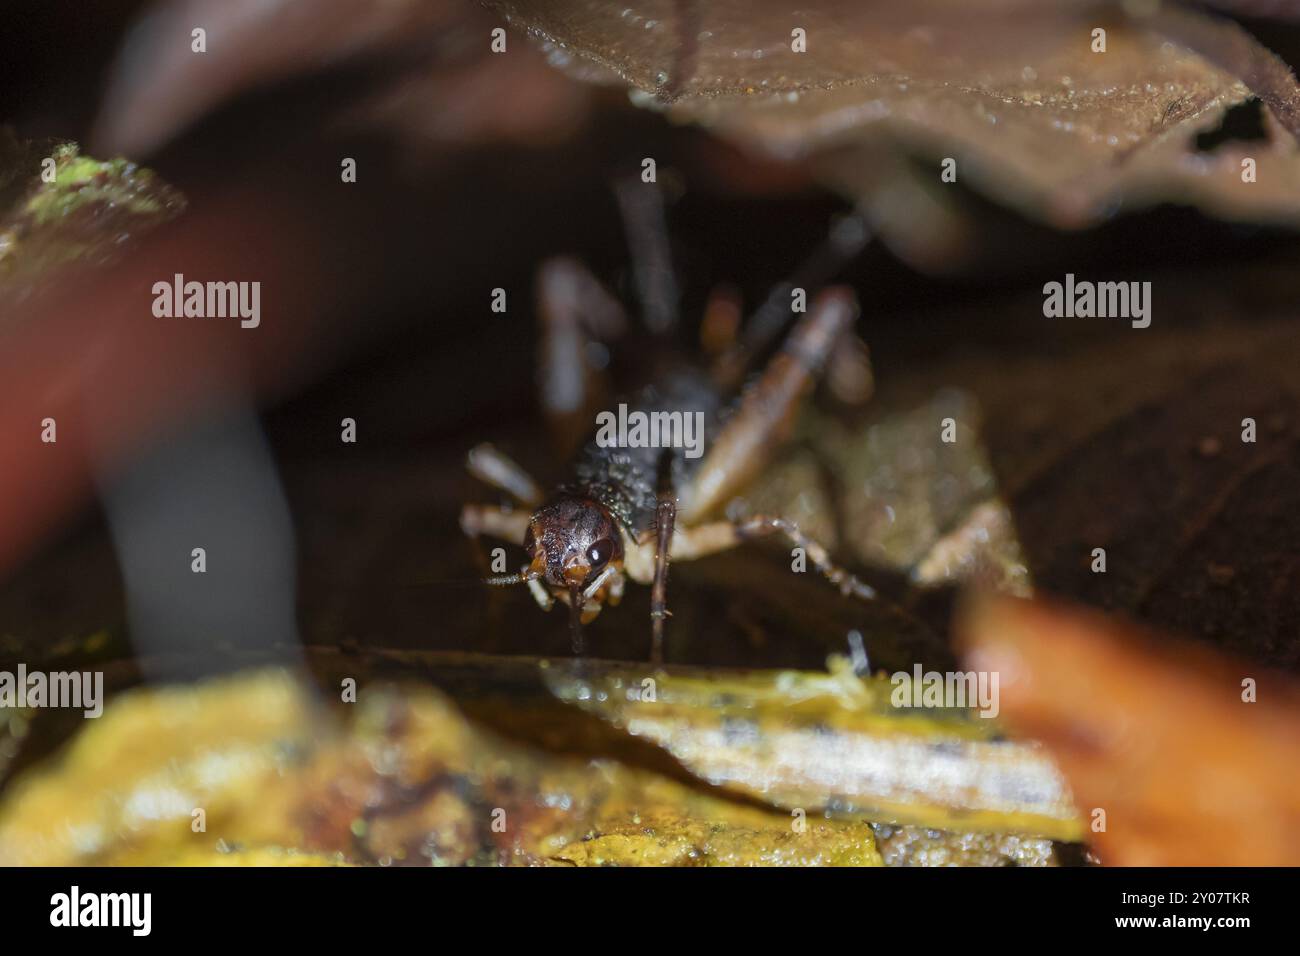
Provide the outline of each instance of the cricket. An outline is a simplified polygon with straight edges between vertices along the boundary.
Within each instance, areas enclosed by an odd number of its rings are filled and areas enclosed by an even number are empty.
[[[827,549],[781,515],[736,516],[727,509],[787,441],[797,415],[830,362],[866,363],[866,349],[854,331],[860,308],[851,288],[826,285],[800,314],[790,304],[808,288],[820,286],[863,248],[870,234],[857,214],[840,219],[793,278],[779,285],[745,325],[725,321],[716,290],[701,327],[703,362],[672,346],[678,322],[671,306],[675,297],[662,197],[653,185],[629,181],[616,187],[633,251],[646,331],[656,347],[671,356],[655,379],[618,405],[622,419],[694,418],[703,422],[703,446],[608,440],[615,429],[599,428],[574,457],[567,479],[547,497],[524,468],[490,444],[477,445],[466,458],[472,476],[506,493],[520,508],[472,504],[462,509],[461,529],[474,540],[486,536],[522,546],[528,559],[518,572],[487,577],[490,586],[526,585],[543,611],[567,604],[574,655],[584,654],[583,625],[595,619],[605,604],[619,605],[628,579],[651,588],[651,663],[662,663],[669,569],[673,562],[693,560],[766,537],[782,537],[845,595],[873,601],[875,590],[833,561]],[[584,405],[582,355],[589,341],[611,345],[630,325],[620,305],[583,266],[570,259],[550,259],[541,265],[537,282],[542,329],[541,403],[549,418],[562,419]],[[753,368],[779,339],[780,345],[760,369]]]

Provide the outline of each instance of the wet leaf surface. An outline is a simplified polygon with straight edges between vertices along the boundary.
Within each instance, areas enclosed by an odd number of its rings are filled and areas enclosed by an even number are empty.
[[[315,865],[320,863],[480,865],[881,865],[867,822],[811,818],[798,827],[788,812],[732,802],[616,760],[565,758],[515,744],[468,723],[442,695],[426,687],[362,686],[356,704],[328,712],[308,689],[276,670],[189,687],[139,690],[117,701],[100,721],[90,724],[60,759],[10,786],[0,807],[0,861],[6,865],[179,864]]]
[[[646,669],[599,671],[579,665],[547,667],[543,677],[556,696],[668,751],[690,771],[711,784],[790,808],[938,828],[1019,832],[1076,841],[1083,831],[1055,769],[1031,748],[998,739],[995,722],[964,709],[895,707],[894,686],[887,678],[856,678],[845,658],[832,658],[830,673],[780,672],[656,674]]]
[[[955,834],[923,828],[879,825],[874,828],[879,851],[886,866],[1056,866],[1058,861],[1053,844],[1045,840],[1012,834],[967,833]]]

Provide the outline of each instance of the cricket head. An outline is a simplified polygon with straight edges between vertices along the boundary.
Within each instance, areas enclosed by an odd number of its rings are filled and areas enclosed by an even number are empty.
[[[620,568],[623,556],[622,538],[618,527],[607,508],[592,499],[562,494],[542,506],[532,516],[523,545],[532,560],[526,572],[545,584],[556,597],[570,604],[579,594],[589,600],[594,597],[603,582]]]
[[[575,653],[582,654],[581,625],[595,618],[606,601],[616,605],[621,597],[623,585],[622,571],[624,548],[621,531],[607,508],[588,498],[562,493],[537,510],[531,517],[523,545],[530,556],[530,563],[517,574],[503,575],[486,579],[486,583],[497,585],[526,583],[541,606],[548,611],[556,599],[570,606],[570,625]]]

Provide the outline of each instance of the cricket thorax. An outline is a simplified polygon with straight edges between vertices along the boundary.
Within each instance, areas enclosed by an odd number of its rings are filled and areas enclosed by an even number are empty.
[[[674,491],[684,486],[699,462],[687,456],[683,448],[674,446],[606,447],[594,439],[581,450],[573,466],[573,478],[560,488],[563,493],[592,499],[604,506],[631,538],[637,539],[653,529],[661,479],[666,476]],[[706,377],[691,370],[680,370],[665,383],[646,388],[636,394],[628,404],[632,413],[692,415],[701,413],[704,424],[703,441],[707,442],[715,432],[723,402]]]

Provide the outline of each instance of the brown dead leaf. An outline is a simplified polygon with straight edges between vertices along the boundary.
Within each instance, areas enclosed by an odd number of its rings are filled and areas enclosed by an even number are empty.
[[[557,64],[629,84],[635,101],[665,111],[673,121],[697,123],[766,155],[811,160],[824,178],[872,208],[900,179],[881,175],[880,151],[920,155],[932,163],[937,183],[941,157],[956,158],[959,179],[1035,217],[1063,227],[1082,227],[1124,208],[1162,201],[1191,202],[1224,217],[1291,223],[1300,221],[1300,163],[1293,134],[1300,128],[1300,94],[1286,66],[1234,24],[1201,14],[1155,4],[1150,14],[1127,16],[1086,1],[1046,5],[1013,1],[819,2],[796,11],[776,0],[687,4],[663,0],[611,5],[592,0],[496,0],[489,4],[540,42]],[[1268,105],[1267,139],[1196,153],[1195,134],[1218,125],[1226,111],[1254,95]],[[1241,161],[1248,155],[1258,163],[1258,182],[1243,183]],[[1106,29],[1105,53],[1092,52],[1093,29]],[[806,53],[792,50],[792,30],[806,30]]]

